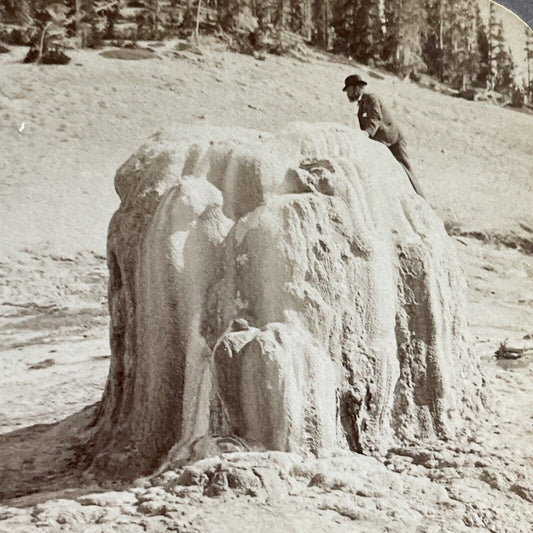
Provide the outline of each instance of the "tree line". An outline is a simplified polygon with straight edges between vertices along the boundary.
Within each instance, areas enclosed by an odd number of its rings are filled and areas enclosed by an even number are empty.
[[[502,22],[497,18],[492,1],[487,23],[482,18],[477,0],[344,0],[54,0],[0,0],[0,13],[4,19],[17,20],[21,25],[50,18],[50,5],[61,12],[60,23],[70,35],[83,33],[86,44],[113,36],[113,30],[124,8],[133,9],[137,29],[136,36],[140,38],[159,38],[188,30],[203,31],[218,28],[225,32],[245,35],[252,45],[259,43],[258,34],[273,30],[290,32],[299,35],[304,41],[333,52],[345,54],[362,63],[386,68],[402,76],[426,73],[455,89],[482,87],[506,94],[516,91],[513,59],[505,38]],[[529,75],[522,89],[531,98],[532,86],[533,40],[529,36],[526,54]]]

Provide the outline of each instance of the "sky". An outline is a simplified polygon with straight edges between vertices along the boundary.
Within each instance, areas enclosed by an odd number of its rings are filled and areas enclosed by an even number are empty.
[[[528,24],[531,29],[533,26],[533,0],[497,0],[497,3],[507,8],[512,11],[524,21]]]

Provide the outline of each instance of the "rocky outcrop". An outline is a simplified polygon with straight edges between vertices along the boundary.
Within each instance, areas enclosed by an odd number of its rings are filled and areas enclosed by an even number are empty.
[[[385,450],[395,443],[432,437],[450,438],[462,429],[462,418],[477,410],[481,377],[467,344],[463,277],[442,223],[424,200],[415,194],[403,170],[385,147],[364,137],[360,132],[333,124],[294,124],[276,135],[235,128],[182,127],[173,132],[156,135],[120,168],[114,181],[122,203],[110,223],[108,241],[112,363],[91,446],[94,468],[127,476],[150,471],[170,452],[176,459],[216,453],[216,449],[268,449],[321,455],[342,448],[360,452]]]

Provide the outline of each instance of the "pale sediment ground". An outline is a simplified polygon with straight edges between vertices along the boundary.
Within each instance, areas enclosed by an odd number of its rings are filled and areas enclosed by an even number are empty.
[[[120,487],[120,494],[101,504],[54,500],[75,497],[45,463],[54,441],[32,448],[38,439],[21,436],[17,443],[4,434],[0,442],[2,468],[14,479],[29,455],[35,458],[35,483],[27,493],[45,488],[53,493],[5,501],[0,518],[0,531],[134,531],[139,530],[232,531],[245,525],[251,531],[387,531],[506,531],[528,531],[531,524],[533,421],[531,354],[514,363],[497,363],[491,354],[506,337],[510,345],[533,346],[533,263],[531,258],[533,155],[533,118],[526,114],[458,100],[386,76],[382,79],[368,78],[389,103],[407,132],[413,162],[432,206],[458,234],[472,232],[482,239],[460,236],[455,243],[467,276],[472,343],[485,369],[493,405],[470,443],[438,444],[437,449],[394,453],[387,468],[376,463],[366,467],[372,472],[333,486],[320,478],[307,489],[311,478],[292,472],[282,484],[289,496],[273,496],[264,481],[259,496],[236,496],[232,490],[215,499],[203,494],[199,484],[189,491]],[[237,125],[272,131],[292,120],[331,121],[354,125],[354,114],[339,86],[352,67],[312,57],[307,61],[269,57],[263,63],[250,57],[223,53],[215,47],[200,56],[192,54],[133,62],[106,59],[91,51],[73,52],[71,65],[45,68],[17,63],[26,51],[19,49],[0,57],[0,96],[1,264],[1,429],[4,433],[33,424],[55,422],[100,399],[108,369],[105,238],[108,221],[118,202],[111,183],[115,170],[151,133],[177,122]],[[341,464],[309,465],[309,473],[337,473],[345,467]],[[385,492],[372,494],[369,489],[378,475],[387,480]],[[487,241],[497,236],[518,249],[494,245]],[[244,470],[262,461],[251,458]],[[168,486],[159,479],[155,487]],[[16,130],[25,121],[23,133]]]

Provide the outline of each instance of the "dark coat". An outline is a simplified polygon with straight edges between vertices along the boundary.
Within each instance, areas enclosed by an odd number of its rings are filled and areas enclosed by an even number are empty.
[[[398,126],[395,122],[390,113],[377,96],[371,93],[363,93],[359,103],[358,118],[361,129],[368,132],[370,138],[390,146],[398,143],[403,136]]]

